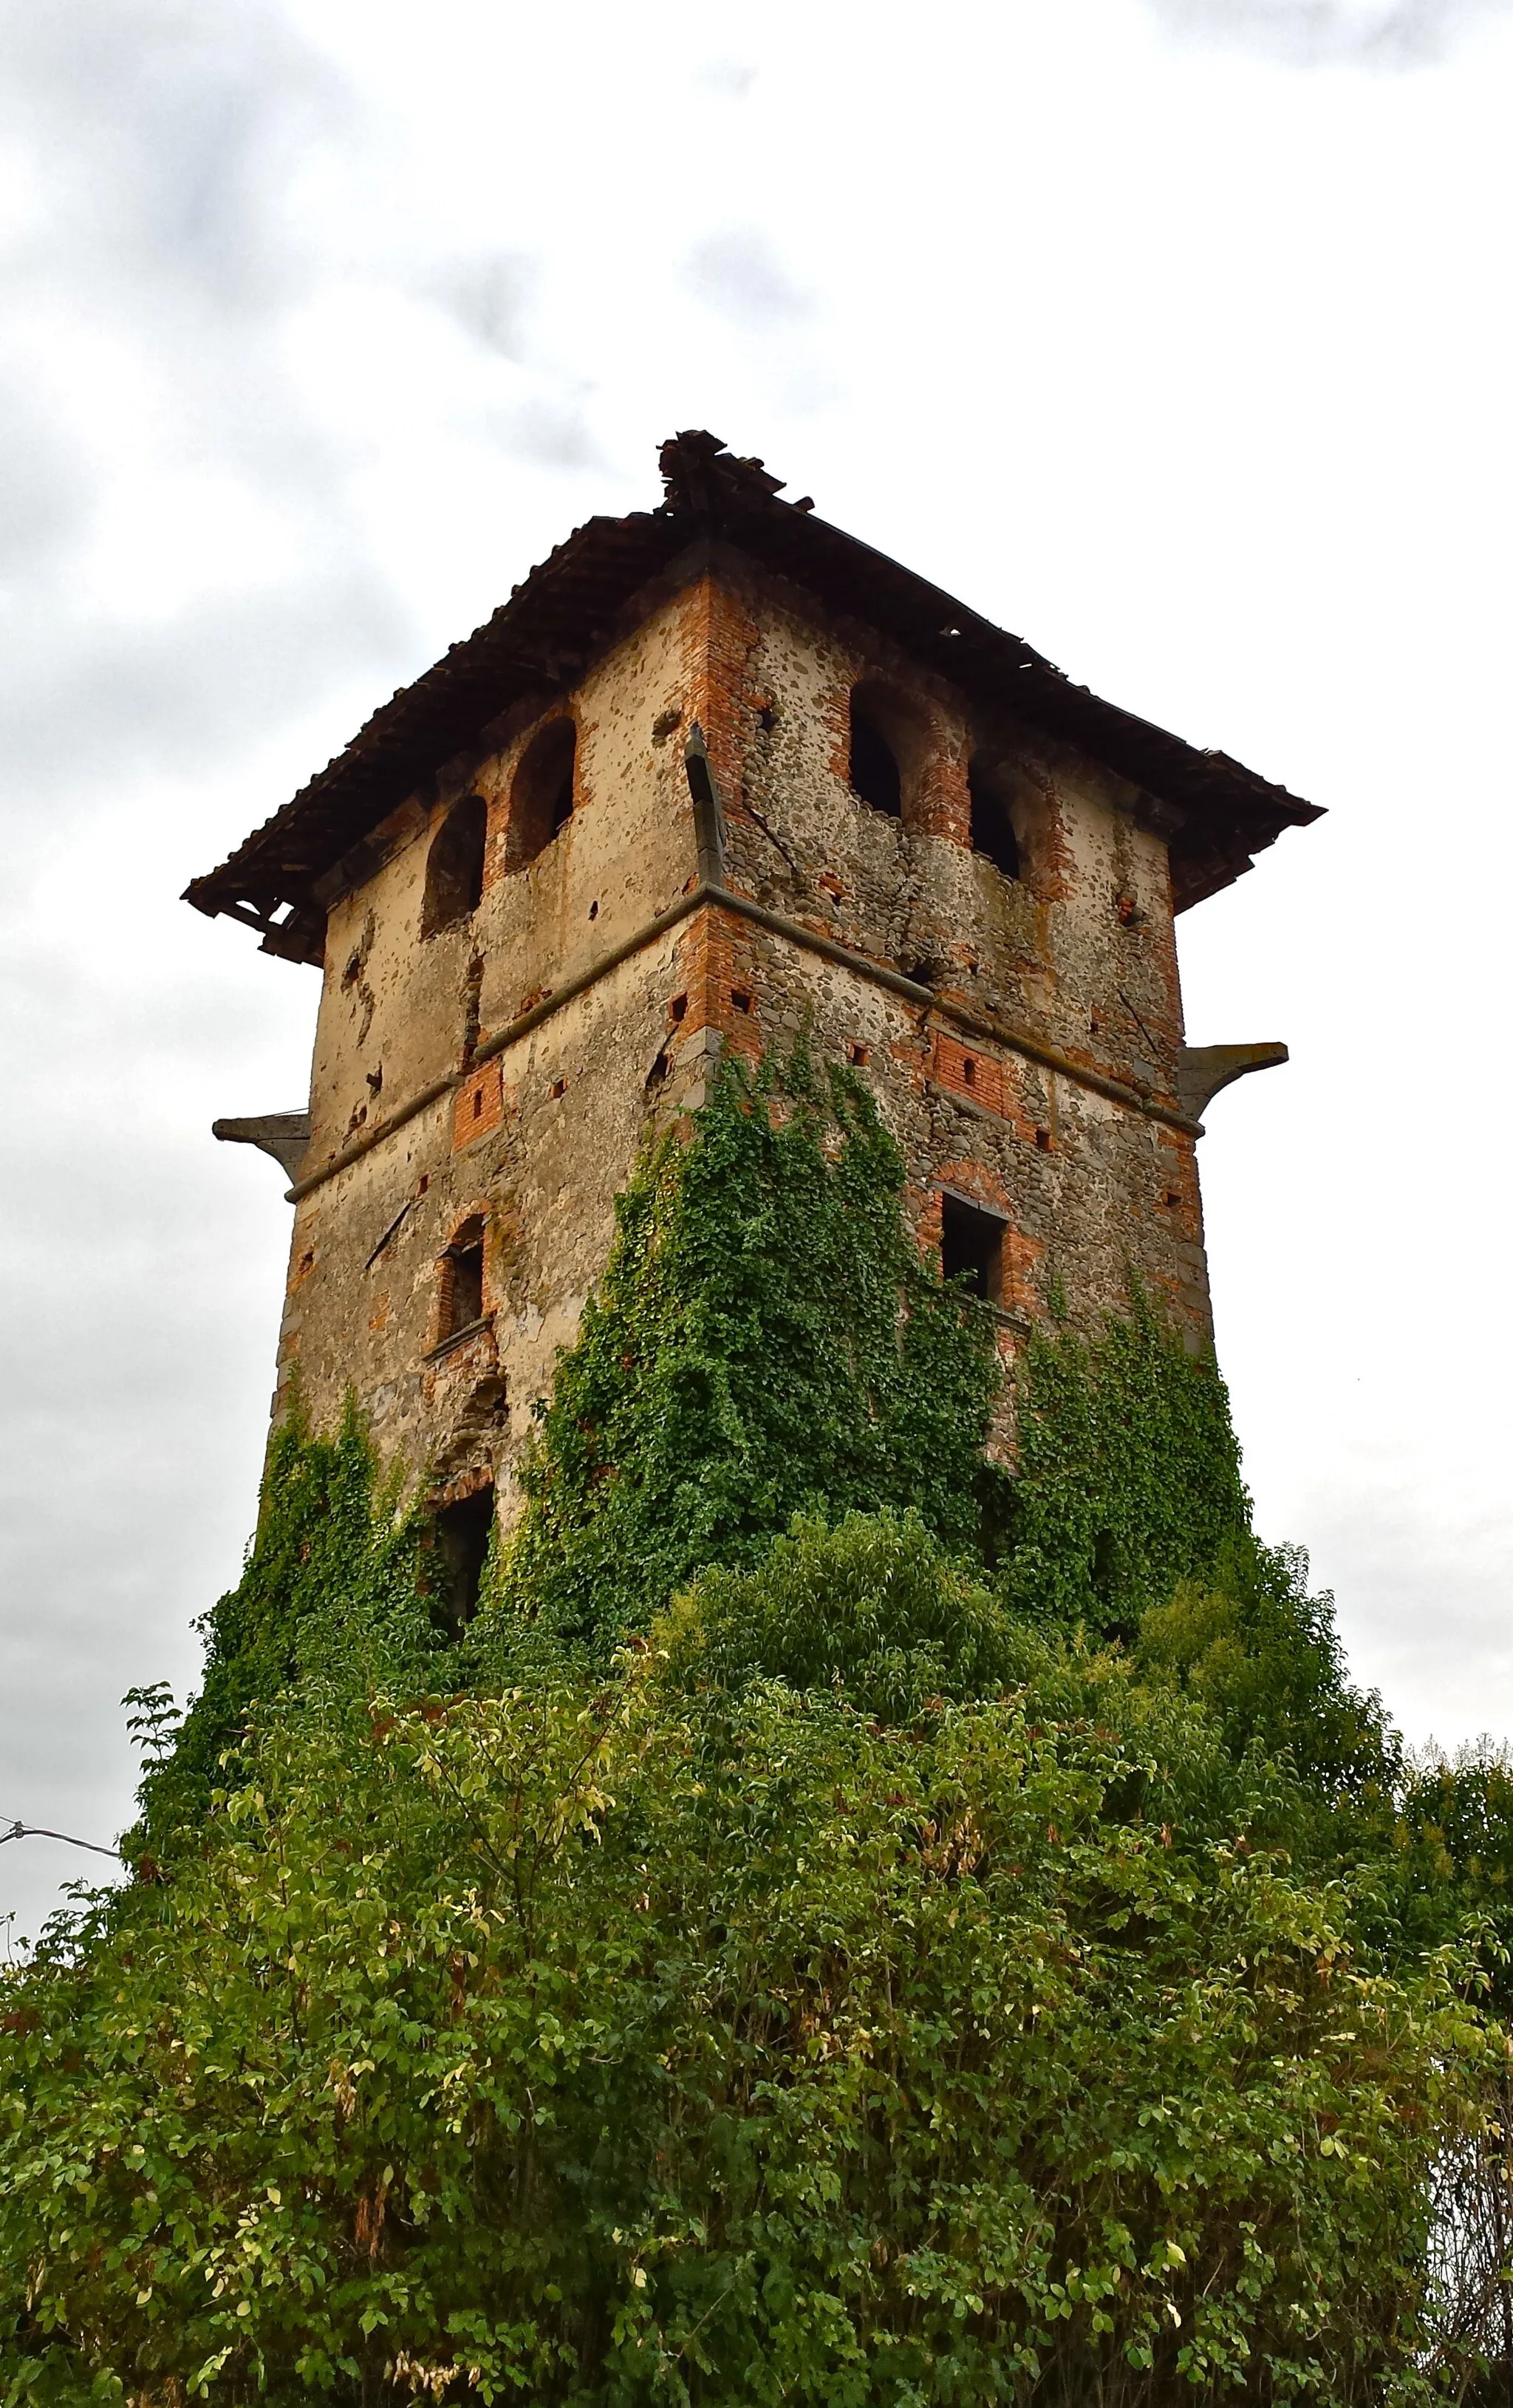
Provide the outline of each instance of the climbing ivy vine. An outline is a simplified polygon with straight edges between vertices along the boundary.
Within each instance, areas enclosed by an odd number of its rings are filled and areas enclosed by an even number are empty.
[[[607,1636],[644,1620],[704,1563],[752,1561],[796,1512],[837,1515],[854,1508],[910,1508],[952,1549],[981,1552],[985,1498],[999,1480],[982,1457],[998,1376],[992,1315],[917,1253],[903,1217],[903,1161],[862,1082],[845,1069],[816,1070],[804,1049],[754,1073],[726,1062],[686,1144],[669,1133],[643,1163],[620,1203],[616,1234],[599,1295],[589,1302],[578,1342],[564,1352],[524,1472],[526,1514],[502,1565],[501,1598],[570,1632]]]
[[[334,1437],[312,1433],[296,1391],[292,1410],[273,1435],[264,1469],[257,1525],[239,1583],[201,1619],[206,1652],[201,1688],[169,1744],[160,1744],[143,1777],[141,1827],[126,1836],[127,1855],[146,1853],[177,1828],[193,1828],[228,1775],[227,1752],[236,1752],[253,1713],[313,1674],[343,1671],[350,1681],[423,1675],[428,1657],[440,1646],[424,1595],[421,1560],[428,1531],[420,1510],[405,1501],[401,1475],[382,1476],[363,1420],[350,1404]],[[154,1693],[141,1692],[137,1701],[150,1698],[162,1739],[163,1709]]]
[[[1067,1626],[1080,1622],[1110,1635],[1133,1638],[1143,1612],[1166,1600],[1180,1581],[1208,1577],[1250,1522],[1225,1387],[1210,1356],[1193,1356],[1158,1316],[1136,1280],[1131,1279],[1129,1309],[1091,1338],[1055,1326],[1030,1338],[1018,1384],[1018,1474],[1013,1492],[1010,1589],[1023,1608]]]
[[[990,1570],[1010,1609],[1051,1626],[1135,1639],[1142,1618],[1184,1582],[1212,1582],[1249,1533],[1249,1511],[1223,1385],[1212,1362],[1188,1354],[1133,1283],[1128,1312],[1091,1338],[1058,1325],[1031,1339],[1017,1369],[1015,1476],[983,1455],[1001,1380],[992,1313],[918,1250],[905,1211],[903,1161],[863,1082],[841,1067],[817,1068],[803,1045],[784,1060],[723,1064],[690,1133],[669,1133],[644,1156],[621,1199],[606,1273],[573,1344],[563,1350],[524,1463],[525,1513],[491,1568],[485,1614],[450,1658],[456,1682],[485,1686],[520,1656],[524,1632],[603,1657],[706,1566],[755,1566],[796,1515],[832,1524],[849,1512],[908,1512],[954,1556]],[[174,1749],[149,1777],[150,1821],[196,1813],[255,1700],[267,1701],[340,1649],[387,1679],[446,1646],[426,1599],[424,1515],[378,1475],[368,1439],[353,1409],[331,1438],[310,1432],[297,1399],[270,1449],[256,1533],[241,1583],[207,1615],[205,1683]]]

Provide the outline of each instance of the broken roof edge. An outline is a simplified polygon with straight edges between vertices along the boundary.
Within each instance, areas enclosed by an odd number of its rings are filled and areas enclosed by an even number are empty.
[[[1157,802],[1170,818],[1176,909],[1182,910],[1234,882],[1288,824],[1307,824],[1323,812],[1218,751],[1206,752],[1075,684],[1047,658],[918,574],[815,515],[807,498],[789,504],[761,460],[738,458],[707,431],[687,430],[661,446],[665,499],[655,510],[589,518],[539,563],[489,618],[376,710],[350,743],[215,869],[192,881],[183,897],[207,914],[226,913],[261,930],[266,951],[319,961],[321,915],[309,893],[315,882],[523,692],[562,693],[577,681],[620,613],[700,536],[718,536],[841,614],[875,628],[970,697],[991,700],[1110,768]]]

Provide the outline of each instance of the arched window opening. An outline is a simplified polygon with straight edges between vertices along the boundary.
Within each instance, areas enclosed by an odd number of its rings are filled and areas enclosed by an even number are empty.
[[[443,1284],[440,1340],[444,1340],[482,1319],[484,1308],[484,1222],[477,1214],[463,1224],[441,1259]]]
[[[1006,878],[1018,881],[1021,874],[1020,848],[1002,776],[975,755],[968,767],[972,849],[992,862]]]
[[[1006,1225],[1000,1215],[983,1210],[949,1193],[942,1193],[941,1271],[945,1279],[965,1277],[969,1283],[969,1292],[987,1301],[1001,1305],[1004,1292],[1004,1242]]]
[[[437,1619],[455,1635],[476,1613],[495,1517],[494,1489],[491,1484],[467,1497],[439,1508],[435,1516],[435,1552],[438,1574],[432,1590]]]
[[[523,868],[535,859],[569,819],[574,810],[577,729],[571,718],[556,718],[541,729],[528,746],[516,771],[511,789],[506,846],[506,865],[510,871]]]
[[[850,695],[849,775],[853,793],[871,808],[895,819],[902,817],[903,783],[899,760],[878,720],[875,700],[865,688],[858,687]]]
[[[488,810],[482,796],[470,793],[452,806],[433,841],[427,862],[421,924],[422,937],[429,938],[467,919],[478,907],[482,896]]]

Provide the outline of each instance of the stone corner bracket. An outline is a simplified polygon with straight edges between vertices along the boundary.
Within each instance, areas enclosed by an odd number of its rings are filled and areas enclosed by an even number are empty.
[[[1179,1049],[1178,1071],[1178,1095],[1183,1110],[1193,1120],[1200,1119],[1215,1094],[1248,1073],[1284,1064],[1290,1059],[1287,1044],[1277,1041],[1257,1042]]]
[[[218,1140],[250,1144],[277,1160],[291,1182],[297,1176],[298,1167],[307,1148],[310,1133],[310,1118],[307,1110],[240,1118],[218,1118],[212,1125],[212,1134]]]

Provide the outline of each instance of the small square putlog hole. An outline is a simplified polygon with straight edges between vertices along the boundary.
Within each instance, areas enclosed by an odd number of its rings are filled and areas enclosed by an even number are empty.
[[[971,1294],[996,1305],[1003,1301],[1005,1220],[947,1192],[942,1195],[941,1260],[944,1278],[966,1277]]]

